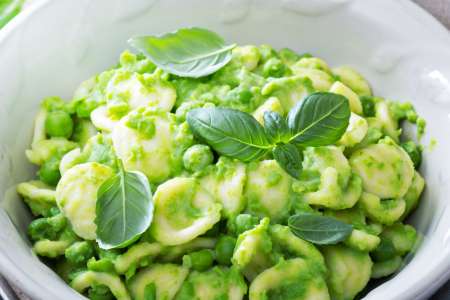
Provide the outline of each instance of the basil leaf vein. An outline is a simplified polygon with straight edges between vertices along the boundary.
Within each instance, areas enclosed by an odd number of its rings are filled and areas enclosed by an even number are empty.
[[[272,152],[275,159],[282,168],[289,174],[293,177],[298,179],[302,168],[302,156],[296,146],[292,144],[280,144],[275,147]]]
[[[324,92],[318,92],[307,96],[303,101],[298,103],[288,114],[288,125],[292,133],[290,142],[304,146],[323,146],[333,144],[338,141],[345,132],[349,124],[350,110],[348,99],[341,95]]]
[[[147,178],[143,173],[135,171],[129,172],[124,170],[120,161],[119,164],[119,173],[106,180],[100,187],[97,193],[96,212],[95,224],[97,225],[97,241],[102,249],[122,248],[133,242],[143,233],[147,230],[151,223],[153,218],[153,205],[151,189]]]
[[[217,107],[211,108],[199,108],[189,111],[187,115],[187,122],[195,136],[209,145],[220,154],[241,160],[245,162],[258,159],[264,156],[267,152],[272,151],[274,158],[286,172],[295,178],[299,177],[302,167],[302,155],[298,147],[330,145],[334,143],[341,138],[348,126],[350,114],[350,109],[348,101],[345,97],[337,94],[323,92],[311,94],[298,104],[289,112],[287,120],[277,113],[269,111],[264,113],[265,128],[261,126],[252,115],[238,110]]]
[[[198,108],[188,112],[187,117],[187,121],[192,131],[196,137],[204,141],[220,154],[241,160],[245,162],[258,159],[267,153],[272,147],[265,133],[264,129],[251,115],[237,110],[225,108]]]
[[[264,114],[264,126],[266,133],[268,137],[273,143],[283,142],[290,139],[291,134],[285,118],[276,112],[270,111],[266,111]]]
[[[291,216],[288,220],[288,225],[293,233],[299,237],[315,244],[322,245],[335,244],[344,240],[350,235],[353,229],[352,225],[345,223],[333,218],[325,216],[307,213],[302,213]]]
[[[234,44],[226,45],[224,40],[217,34],[207,29],[195,28],[185,28],[159,36],[141,36],[131,38],[128,42],[131,46],[141,52],[155,64],[160,68],[170,73],[180,76],[197,78],[205,76],[213,73],[227,64],[232,58],[231,50],[237,45]]]

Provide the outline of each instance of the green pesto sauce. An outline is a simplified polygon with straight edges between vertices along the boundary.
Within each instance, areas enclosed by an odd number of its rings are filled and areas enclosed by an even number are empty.
[[[288,216],[302,212],[330,216],[352,225],[357,229],[381,237],[381,243],[369,256],[376,262],[384,262],[395,257],[406,255],[417,237],[413,227],[402,227],[401,219],[392,220],[401,203],[400,199],[385,197],[373,213],[393,226],[376,224],[360,202],[347,210],[311,202],[308,194],[338,201],[353,196],[356,185],[362,186],[363,176],[355,173],[348,162],[350,157],[376,143],[401,144],[418,170],[421,158],[421,147],[411,141],[395,141],[385,136],[391,122],[383,121],[376,111],[378,102],[386,102],[394,131],[401,131],[396,126],[404,121],[416,124],[418,139],[424,135],[426,124],[409,102],[400,103],[373,96],[365,79],[349,67],[340,71],[327,65],[324,61],[309,54],[299,54],[289,49],[276,50],[269,45],[249,46],[233,48],[231,61],[213,74],[200,78],[186,78],[165,73],[143,55],[126,51],[121,54],[118,65],[83,82],[69,104],[56,96],[44,99],[41,108],[45,113],[63,112],[67,116],[65,124],[72,124],[76,130],[68,128],[61,134],[55,130],[62,121],[53,119],[42,140],[32,146],[31,151],[41,168],[41,180],[57,184],[57,180],[43,180],[45,171],[52,162],[52,171],[59,172],[60,161],[68,151],[80,147],[80,154],[72,161],[70,166],[87,162],[96,162],[116,168],[117,157],[112,140],[114,130],[87,137],[91,111],[106,104],[107,117],[114,121],[120,121],[140,135],[121,159],[138,163],[157,153],[167,153],[169,174],[163,181],[176,177],[194,177],[199,180],[213,178],[203,193],[210,192],[215,205],[226,204],[233,205],[233,201],[243,201],[241,210],[230,216],[226,215],[209,229],[184,245],[170,245],[170,249],[179,254],[176,259],[164,260],[165,244],[162,256],[153,258],[144,257],[133,263],[121,278],[123,284],[144,266],[154,263],[181,263],[182,256],[191,271],[175,297],[176,300],[194,299],[206,291],[212,300],[228,300],[231,286],[240,288],[244,293],[257,275],[281,261],[299,257],[308,262],[308,269],[285,279],[280,286],[266,292],[266,299],[296,299],[315,296],[309,293],[326,288],[322,280],[347,276],[328,266],[328,274],[323,276],[325,266],[319,262],[326,247],[309,244],[295,249],[275,240],[272,229],[275,224],[286,225]],[[221,156],[193,135],[186,121],[186,114],[194,108],[211,107],[228,107],[253,114],[264,110],[263,104],[269,99],[276,101],[280,114],[287,115],[290,109],[306,96],[317,91],[314,87],[331,85],[335,80],[339,80],[358,95],[363,109],[362,115],[370,126],[359,144],[349,147],[329,145],[303,149],[302,171],[298,180],[290,178],[278,165],[252,174],[261,165],[260,161],[245,163]],[[37,228],[38,221],[30,226],[30,236],[34,242],[46,240],[68,241],[67,250],[58,253],[49,249],[50,254],[58,257],[58,269],[68,281],[82,269],[115,274],[114,260],[129,248],[102,251],[94,241],[81,241],[65,223],[62,229],[50,223],[50,228]],[[157,209],[163,210],[167,222],[174,230],[186,228],[208,213],[195,206],[197,186],[176,193]],[[366,156],[361,161],[365,180],[380,180],[386,174],[386,189],[402,189],[404,178],[405,161],[398,160],[392,163],[377,156]],[[56,201],[40,198],[38,191],[24,195],[24,200],[37,217],[52,217]],[[176,92],[175,104],[164,111],[152,104],[135,108],[130,106],[143,101],[132,97],[155,96],[157,102],[166,96],[164,89]],[[158,129],[162,121],[167,122],[170,134],[161,138],[169,145],[149,153],[145,151],[147,143],[158,142]],[[92,299],[114,299],[107,287],[93,284],[85,293]],[[152,282],[145,287],[145,300],[155,299],[159,287]],[[330,178],[337,172],[337,185],[333,182],[324,183],[323,171],[328,168],[335,168]],[[348,276],[358,277],[358,263],[364,266],[358,254],[352,254],[356,262]],[[229,199],[230,204],[216,200],[218,188]],[[245,184],[234,176],[245,166]],[[140,240],[153,243],[157,239],[148,232]],[[154,194],[161,182],[151,182],[151,189]],[[432,151],[437,142],[433,138],[427,148]],[[150,175],[152,167],[146,166],[146,170],[136,170]],[[82,219],[85,215],[81,204],[79,214]],[[201,245],[204,239],[211,239],[206,246]],[[272,155],[268,154],[263,160],[272,160]],[[186,246],[197,241],[200,246]],[[421,192],[416,192],[414,198],[419,198]],[[157,91],[155,85],[163,88]],[[49,136],[59,136],[58,140]]]
[[[199,171],[205,168],[213,162],[213,154],[209,147],[210,146],[197,144],[191,147],[186,150],[183,156],[183,162],[186,169],[192,171]]]
[[[144,158],[146,154],[143,147],[140,145],[133,145],[131,151],[131,153],[130,160],[134,160],[137,161],[143,159],[145,159]]]
[[[109,100],[107,104],[107,111],[108,115],[117,120],[124,116],[129,112],[130,108],[129,104],[128,103],[130,96],[130,94],[125,92],[126,93],[121,93],[116,95],[114,99]]]
[[[166,210],[166,213],[171,216],[168,220],[171,225],[178,228],[184,228],[189,226],[198,218],[202,216],[201,209],[195,207],[192,202],[196,193],[196,189],[192,188],[179,193],[173,200],[169,201],[166,204],[163,209]]]
[[[136,55],[128,51],[124,51],[121,55],[119,61],[119,63],[122,68],[131,72],[136,72],[141,74],[144,73],[151,73],[155,71],[156,67],[153,63],[142,55]]]
[[[417,115],[413,106],[410,102],[405,102],[401,103],[397,102],[391,102],[390,101],[389,106],[391,113],[396,120],[402,120],[406,119],[414,124],[417,119]]]
[[[155,122],[156,116],[150,112],[141,110],[136,111],[131,113],[125,125],[136,130],[144,136],[145,138],[150,139],[155,135],[156,129]]]
[[[428,149],[429,151],[433,151],[436,147],[438,144],[437,140],[434,138],[433,137],[430,141],[429,146],[428,144]]]
[[[308,271],[304,271],[300,272],[296,278],[290,278],[284,282],[281,286],[279,286],[275,289],[268,290],[266,295],[267,299],[282,300],[288,300],[301,299],[308,295],[309,289],[313,286],[318,289],[323,289],[325,284],[314,279],[318,278],[318,270],[324,268],[322,267],[314,266],[314,264],[310,263],[308,265]],[[303,284],[299,284],[300,281]]]
[[[274,186],[278,184],[283,177],[283,175],[275,171],[271,171],[267,176],[267,184],[270,188],[270,186]]]
[[[426,122],[423,118],[418,115],[413,106],[410,102],[398,103],[400,102],[389,102],[389,106],[391,113],[395,119],[399,121],[406,120],[411,123],[416,124],[417,128],[417,136],[419,140],[420,140],[424,133],[426,128]]]
[[[284,284],[276,289],[270,290],[267,293],[267,299],[280,300],[298,299],[303,298],[307,290],[307,286],[303,284],[298,284],[298,282],[304,282],[306,278],[298,278],[298,281],[297,280],[293,282]]]
[[[426,125],[426,121],[422,118],[419,117],[416,122],[417,127],[417,131],[418,139],[420,139],[423,135],[425,133]]]
[[[233,160],[229,158],[225,157],[221,157],[218,161],[216,165],[216,174],[217,178],[221,179],[226,178],[234,174],[236,169],[236,162]]]
[[[102,164],[107,165],[113,168],[116,168],[116,156],[110,138],[103,136],[105,135],[98,134],[89,140],[86,146],[83,151],[82,156],[86,156],[86,162],[97,162]]]

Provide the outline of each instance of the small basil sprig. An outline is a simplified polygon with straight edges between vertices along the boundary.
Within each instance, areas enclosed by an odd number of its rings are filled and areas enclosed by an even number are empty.
[[[204,141],[221,154],[238,159],[245,162],[258,159],[273,148],[267,137],[263,127],[250,114],[240,111],[227,108],[200,108],[189,111],[187,115],[187,121],[191,129],[196,136]]]
[[[141,36],[131,38],[128,42],[131,46],[141,52],[156,65],[160,68],[170,73],[180,76],[197,78],[211,74],[226,65],[232,58],[231,51],[237,44],[226,45],[224,40],[217,34],[211,31],[200,28],[185,28],[159,36]]]
[[[245,162],[258,159],[271,151],[275,159],[283,169],[293,177],[298,178],[301,171],[301,164],[302,156],[298,148],[309,146],[322,146],[332,144],[339,140],[348,126],[350,114],[349,101],[343,96],[332,93],[321,92],[311,94],[301,101],[289,112],[287,120],[275,112],[265,112],[264,117],[265,127],[261,126],[250,114],[227,108],[199,108],[189,111],[187,115],[187,121],[194,135],[209,145],[220,154],[241,160]]]
[[[268,137],[272,143],[276,143],[283,142],[289,139],[291,135],[291,133],[285,118],[276,112],[266,111],[264,114],[264,125],[266,133]]]
[[[288,225],[293,233],[297,236],[314,244],[323,245],[335,244],[346,239],[351,233],[353,229],[352,225],[340,221],[334,218],[315,214],[306,213],[302,213],[291,216],[288,220]]]
[[[96,212],[96,216],[95,223],[97,227],[96,233],[99,246],[104,249],[121,248],[128,245],[137,239],[140,235],[146,231],[152,222],[153,214],[153,205],[151,189],[147,177],[140,172],[135,171],[131,172],[125,171],[120,160],[118,162],[119,172],[104,182],[100,187],[97,193]]]

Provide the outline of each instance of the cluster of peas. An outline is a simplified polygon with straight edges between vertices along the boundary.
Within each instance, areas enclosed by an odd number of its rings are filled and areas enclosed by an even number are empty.
[[[41,212],[45,217],[36,219],[30,223],[28,230],[30,238],[34,241],[50,240],[53,241],[60,240],[71,244],[64,252],[65,262],[58,267],[59,260],[48,260],[47,262],[51,264],[56,263],[56,270],[62,278],[69,282],[77,276],[79,272],[85,271],[86,269],[99,272],[115,272],[114,261],[121,253],[120,250],[106,250],[100,249],[93,241],[80,240],[71,229],[66,218],[60,212],[58,208],[54,207]],[[234,235],[221,235],[216,242],[214,249],[206,249],[190,252],[182,257],[181,263],[185,266],[197,271],[205,271],[212,267],[215,261],[218,265],[231,266],[231,260],[236,243],[236,236],[252,228],[258,224],[259,220],[257,217],[247,214],[240,214],[231,222],[227,224],[229,230]],[[109,299],[112,295],[108,287],[103,285],[94,285],[88,292],[89,299],[100,300]],[[224,225],[219,223],[206,233],[205,237],[209,236],[214,237],[219,235],[220,227]],[[53,257],[51,253],[47,253],[49,257],[54,258],[58,256],[56,252]],[[125,275],[130,278],[134,273],[130,273]],[[132,268],[130,271],[135,272]]]
[[[54,104],[58,104],[58,100],[52,102],[50,97],[47,102],[50,109],[47,113],[45,124],[45,131],[48,137],[53,138],[69,138],[73,135],[74,131],[74,123],[72,118],[70,114],[66,111],[65,107],[58,105],[53,105],[56,107],[50,107]],[[59,170],[60,157],[52,157],[44,162],[40,169],[38,173],[40,180],[52,186],[56,185],[61,177]]]
[[[45,241],[60,241],[66,244],[62,253],[49,253],[43,255],[53,259],[45,261],[53,265],[61,277],[70,282],[81,272],[87,270],[102,272],[115,272],[115,263],[118,256],[122,254],[125,249],[106,250],[100,249],[94,241],[81,240],[72,230],[68,220],[56,207],[45,207],[38,213],[43,216],[35,220],[29,225],[29,235],[34,242]],[[226,223],[220,222],[203,236],[218,238],[215,246],[209,249],[194,251],[186,251],[176,262],[196,271],[206,271],[216,264],[230,267],[233,254],[239,234],[251,229],[259,223],[259,219],[249,214],[241,214]],[[86,100],[78,107],[76,102],[68,104],[63,103],[59,98],[48,98],[43,102],[46,109],[45,126],[45,135],[51,139],[65,139],[76,142],[81,130],[79,121],[90,116],[90,112],[97,104]],[[198,172],[212,163],[214,158],[213,154],[208,146],[198,144],[191,147],[184,153],[183,160],[184,167],[191,172]],[[63,154],[55,153],[41,165],[38,175],[41,181],[52,186],[56,185],[61,177],[59,166]],[[266,78],[287,76],[290,71],[280,57],[273,57],[266,60],[259,71]],[[233,90],[224,98],[224,102],[243,104],[252,107],[249,103],[253,96],[247,85],[243,84]],[[380,246],[371,254],[376,261],[385,261],[396,255],[395,247],[388,241],[382,240]],[[409,105],[393,103],[399,109],[392,109],[398,120],[407,119],[420,125],[421,120],[417,120],[417,116]],[[94,285],[87,291],[90,299],[101,300],[114,298],[107,286],[103,285]],[[410,156],[416,168],[421,164],[421,147],[412,141],[407,141],[401,145]],[[373,117],[376,113],[376,97],[368,96],[360,96],[364,117]],[[127,279],[134,275],[137,267],[144,267],[152,262],[143,258],[135,268],[131,267],[125,275]],[[271,57],[271,52],[269,48],[261,47],[261,57]],[[280,56],[294,55],[287,51],[280,50]],[[144,234],[140,241],[154,242]],[[154,128],[148,125],[146,133],[153,134]],[[295,55],[290,59],[296,61],[300,58]],[[189,81],[180,79],[178,85]],[[307,54],[301,57],[312,57]],[[179,81],[174,80],[174,86]],[[177,91],[179,97],[183,94]]]

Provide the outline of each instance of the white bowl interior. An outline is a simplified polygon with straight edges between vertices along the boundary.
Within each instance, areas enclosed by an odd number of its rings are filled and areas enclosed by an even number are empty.
[[[30,143],[33,118],[43,97],[55,95],[70,99],[74,90],[81,81],[116,63],[119,53],[127,47],[126,40],[133,35],[161,33],[188,26],[202,26],[218,32],[231,42],[255,44],[268,43],[278,48],[289,47],[301,52],[308,52],[323,58],[333,66],[347,64],[355,67],[368,79],[377,95],[402,101],[412,101],[421,115],[428,120],[428,127],[423,142],[427,146],[434,137],[438,142],[434,150],[426,149],[421,170],[428,183],[421,205],[410,220],[423,235],[423,240],[414,257],[397,276],[369,293],[365,299],[417,299],[425,297],[448,277],[450,266],[450,209],[447,203],[450,192],[450,166],[448,133],[450,105],[450,42],[449,33],[433,19],[409,1],[294,0],[273,1],[229,0],[213,1],[191,0],[178,1],[172,0],[95,0],[59,0],[37,2],[26,12],[0,32],[0,141],[0,171],[4,178],[0,182],[1,203],[0,216],[0,266],[4,275],[37,299],[76,299],[80,297],[33,255],[26,234],[26,226],[30,219],[29,213],[15,193],[15,185],[33,176],[35,169],[25,160],[24,151]]]

